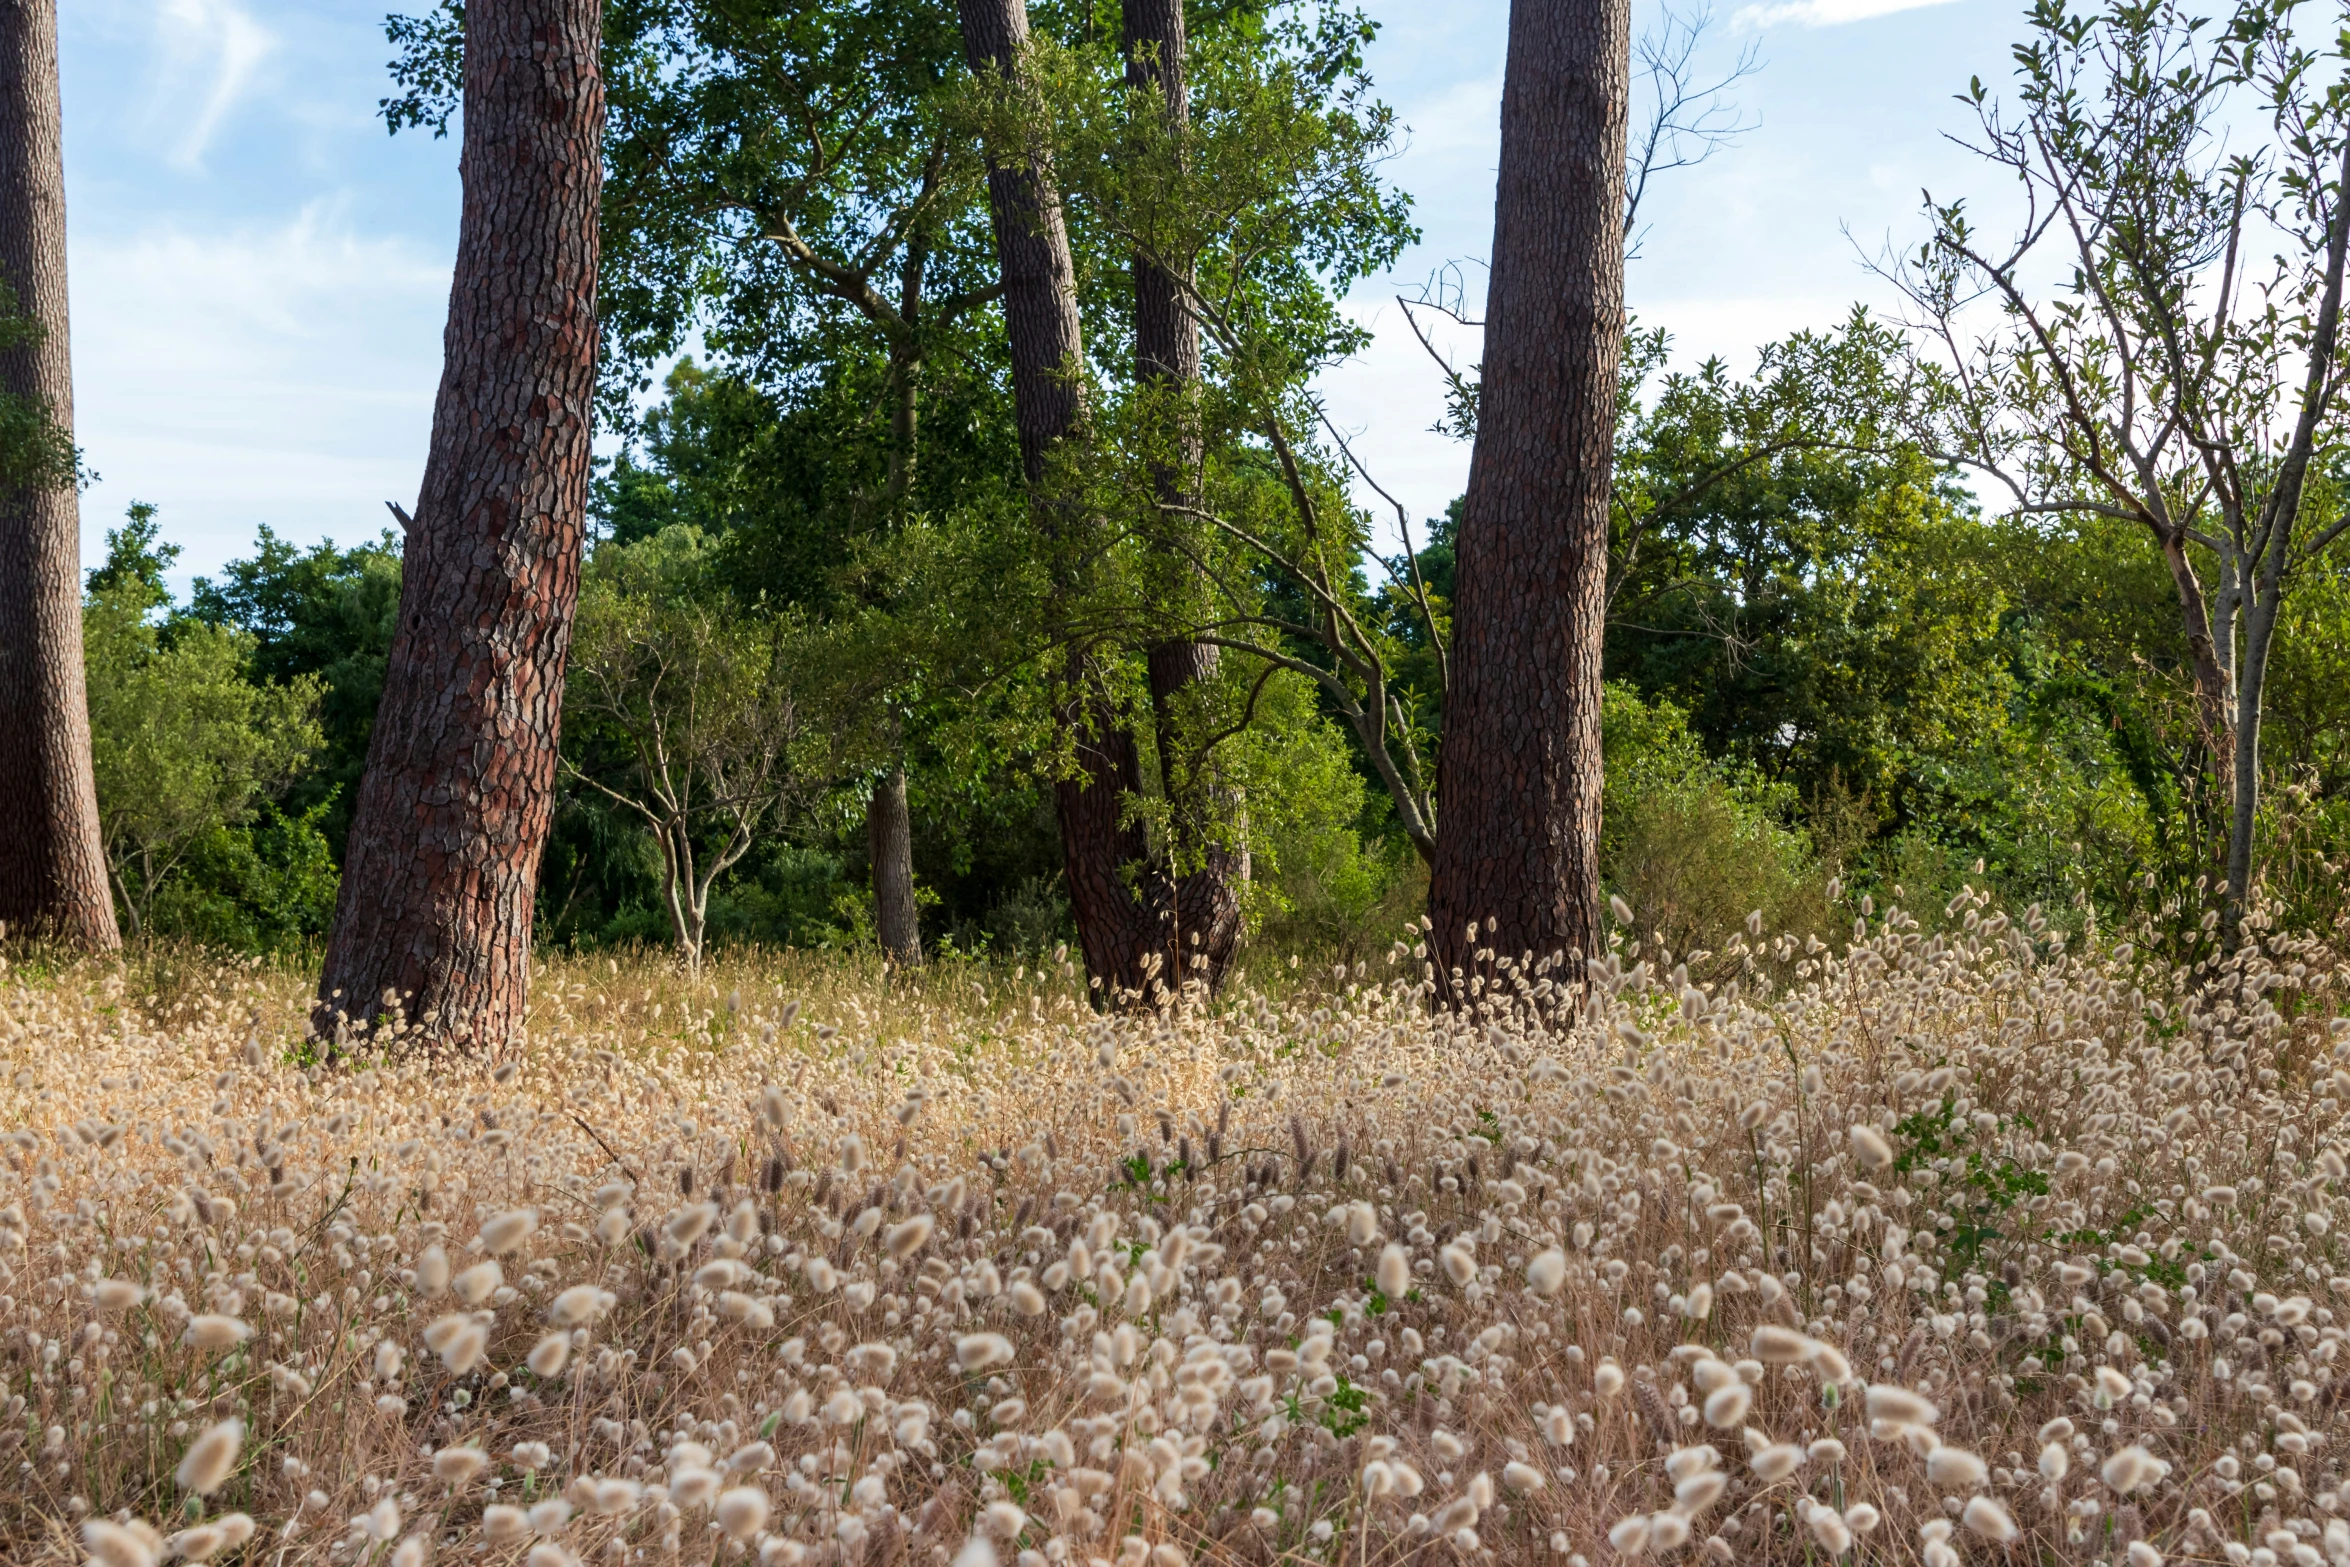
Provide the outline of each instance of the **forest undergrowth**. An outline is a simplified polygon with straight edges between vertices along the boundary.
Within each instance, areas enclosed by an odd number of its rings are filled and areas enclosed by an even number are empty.
[[[940,970],[918,979],[744,954],[690,977],[649,960],[548,959],[525,1054],[510,1061],[316,1059],[300,1034],[303,977],[260,964],[18,967],[0,989],[0,1557],[12,1562],[522,1563],[1333,1563],[1626,1560],[2350,1564],[2346,1335],[2344,966],[2330,945],[2255,928],[2235,961],[2197,979],[2122,943],[2085,943],[1962,894],[1939,933],[1868,910],[1841,951],[1742,937],[1733,982],[1689,984],[1691,957],[1623,942],[1584,975],[1488,958],[1463,1010],[1434,1011],[1418,950],[1118,1016],[1095,1015],[1066,967]]]

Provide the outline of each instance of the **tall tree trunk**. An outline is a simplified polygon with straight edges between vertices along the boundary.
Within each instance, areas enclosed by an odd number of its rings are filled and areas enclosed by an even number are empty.
[[[599,68],[600,0],[473,0],[466,17],[461,229],[431,446],[405,554],[400,614],[353,822],[315,1017],[323,1027],[397,1012],[435,1041],[493,1051],[514,1040],[524,1020],[536,877],[551,813],[563,688],[583,542],[597,336],[595,297],[604,95]]]
[[[911,857],[911,827],[905,771],[902,767],[893,768],[875,787],[868,811],[868,838],[877,930],[883,951],[890,962],[904,966],[919,966],[922,956]]]
[[[0,737],[0,917],[10,933],[42,934],[93,950],[111,950],[120,944],[97,814],[83,658],[77,491],[69,479],[0,491]],[[38,403],[70,435],[73,414],[66,259],[65,202],[55,0],[0,0],[0,271],[38,331],[33,340],[0,352],[0,393]]]
[[[878,934],[888,960],[906,966],[918,966],[922,959],[912,860],[912,832],[902,759],[875,789],[868,804],[867,839]],[[905,502],[916,472],[918,429],[918,375],[921,363],[910,346],[893,349],[891,367],[892,435],[885,497],[893,511]],[[922,251],[914,246],[904,273],[901,309],[909,322],[919,318]],[[893,727],[893,748],[903,757],[903,738]]]
[[[1060,200],[1046,170],[1026,159],[1008,161],[989,156],[988,183],[1013,376],[1015,422],[1026,476],[1045,528],[1063,533],[1076,524],[1041,493],[1054,447],[1080,432],[1085,415],[1081,333],[1072,263]],[[1117,992],[1146,990],[1153,973],[1151,928],[1128,886],[1127,871],[1148,853],[1139,829],[1121,824],[1123,794],[1140,789],[1135,742],[1088,679],[1086,652],[1072,649],[1059,696],[1059,718],[1072,739],[1078,775],[1056,782],[1055,795],[1070,900],[1089,974],[1114,999]],[[1029,32],[1024,0],[958,0],[966,55],[973,73],[1016,81]]]
[[[1197,868],[1151,878],[1145,893],[1168,974],[1219,985],[1240,934],[1240,911],[1232,853],[1198,829],[1197,813],[1205,800],[1177,800],[1181,692],[1215,677],[1219,650],[1208,644],[1181,638],[1156,644],[1146,654],[1163,786],[1171,804],[1172,852]],[[1178,425],[1170,459],[1154,475],[1159,502],[1174,506],[1193,505],[1192,482],[1201,446],[1190,403],[1202,370],[1198,324],[1188,305],[1184,282],[1158,262],[1139,254],[1132,258],[1137,382],[1165,395]],[[1188,125],[1184,0],[1123,0],[1122,28],[1129,86],[1157,89],[1170,127]],[[1190,780],[1192,794],[1199,794],[1206,780]],[[1170,515],[1168,526],[1188,526]]]
[[[1053,447],[1079,431],[1085,416],[1084,384],[1077,374],[1083,353],[1072,262],[1059,196],[1046,171],[1027,159],[1007,163],[991,155],[987,165],[991,215],[1003,286],[1002,303],[1012,361],[1016,428],[1025,475],[1033,487],[1042,480]],[[959,17],[968,62],[973,74],[1017,81],[1029,34],[1025,0],[959,0]]]
[[[1454,653],[1437,792],[1444,812],[1429,895],[1440,974],[1475,969],[1478,947],[1510,960],[1599,949],[1600,719],[1608,506],[1622,332],[1629,0],[1515,0],[1511,14],[1478,431],[1459,533]]]

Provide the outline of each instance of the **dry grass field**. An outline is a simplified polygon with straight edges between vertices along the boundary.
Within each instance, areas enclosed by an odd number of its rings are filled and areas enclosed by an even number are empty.
[[[2119,944],[2069,951],[2030,918],[1960,904],[1939,936],[1888,910],[1836,954],[1758,939],[1737,985],[1687,985],[1684,954],[1619,947],[1565,1025],[1541,1023],[1569,978],[1496,961],[1469,1014],[1431,1014],[1414,952],[1129,1016],[1096,1017],[1066,970],[943,968],[909,981],[835,959],[734,957],[690,979],[651,960],[550,959],[521,1059],[304,1064],[300,975],[223,963],[0,975],[0,1558],[12,1563],[780,1563],[1083,1564],[1709,1561],[2350,1563],[2346,1333],[2343,969],[2317,945],[2273,938],[2200,986]]]

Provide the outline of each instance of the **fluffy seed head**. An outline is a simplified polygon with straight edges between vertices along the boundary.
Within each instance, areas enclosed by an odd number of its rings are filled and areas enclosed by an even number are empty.
[[[183,1331],[182,1342],[198,1350],[216,1352],[232,1348],[242,1343],[251,1333],[250,1327],[238,1318],[219,1314],[201,1314],[192,1318]]]
[[[1988,1480],[1988,1469],[1983,1460],[1976,1455],[1957,1446],[1943,1445],[1937,1447],[1926,1459],[1926,1471],[1929,1482],[1943,1491],[1978,1491]]]
[[[1727,1430],[1742,1427],[1751,1404],[1752,1391],[1742,1380],[1725,1383],[1706,1397],[1703,1407],[1703,1418],[1708,1425],[1716,1429]]]
[[[483,1250],[492,1256],[504,1255],[519,1246],[538,1226],[539,1218],[536,1208],[520,1208],[497,1213],[483,1223],[479,1235]]]
[[[539,1377],[550,1379],[561,1375],[568,1362],[571,1349],[569,1335],[559,1331],[543,1335],[530,1352],[526,1362],[532,1372]]]
[[[616,1304],[616,1297],[610,1292],[588,1283],[569,1287],[558,1293],[549,1305],[548,1319],[559,1327],[569,1328],[592,1322]]]
[[[137,1283],[107,1278],[95,1285],[94,1301],[101,1310],[120,1311],[142,1304],[147,1298],[148,1291]]]
[[[1556,1295],[1564,1283],[1567,1271],[1567,1257],[1561,1249],[1553,1247],[1539,1253],[1527,1264],[1526,1277],[1528,1286],[1536,1293],[1546,1297]]]
[[[450,1283],[454,1293],[468,1305],[479,1305],[490,1297],[505,1282],[501,1266],[496,1261],[486,1260],[459,1272]]]
[[[175,1479],[180,1488],[201,1495],[208,1495],[219,1488],[234,1470],[244,1434],[242,1422],[232,1417],[210,1426],[190,1444],[175,1472]]]
[[[2020,1531],[2005,1507],[1989,1496],[1977,1495],[1967,1502],[1960,1515],[1960,1521],[1970,1531],[1994,1544],[2005,1545],[2017,1538]]]
[[[1016,1353],[1009,1338],[997,1333],[979,1333],[960,1337],[955,1342],[955,1354],[958,1364],[967,1371],[976,1371],[1011,1363]]]
[[[1804,1521],[1815,1542],[1831,1556],[1840,1556],[1852,1546],[1852,1534],[1842,1516],[1832,1508],[1823,1505],[1814,1507]]]
[[[736,1540],[748,1539],[766,1524],[770,1507],[769,1497],[760,1487],[745,1484],[725,1490],[717,1499],[713,1515],[724,1533]]]
[[[417,1291],[426,1298],[435,1298],[447,1290],[452,1270],[445,1248],[436,1242],[429,1246],[418,1257],[414,1269]]]
[[[466,1446],[447,1446],[435,1453],[432,1465],[435,1477],[451,1489],[461,1489],[477,1477],[488,1466],[488,1455],[479,1448]]]
[[[83,1524],[83,1539],[93,1561],[101,1567],[155,1567],[159,1551],[143,1534],[128,1527],[99,1519],[90,1519]]]
[[[1939,1420],[1939,1411],[1931,1401],[1908,1389],[1889,1384],[1871,1386],[1866,1395],[1865,1406],[1869,1418],[1898,1426],[1932,1426]]]
[[[2118,1494],[2127,1495],[2157,1481],[2169,1472],[2169,1464],[2155,1457],[2142,1446],[2130,1445],[2117,1450],[2103,1464],[2100,1472],[2105,1484]]]
[[[1750,1350],[1754,1357],[1768,1365],[1799,1364],[1809,1362],[1821,1346],[1818,1340],[1795,1330],[1772,1324],[1763,1324],[1754,1329],[1750,1342]]]
[[[928,1240],[933,1230],[934,1220],[930,1214],[922,1212],[890,1228],[885,1237],[885,1248],[891,1257],[902,1260],[921,1248]]]

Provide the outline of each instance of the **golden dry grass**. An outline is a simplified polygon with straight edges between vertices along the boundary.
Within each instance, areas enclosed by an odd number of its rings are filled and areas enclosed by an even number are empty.
[[[691,980],[648,960],[551,959],[520,1061],[300,1066],[301,976],[250,964],[80,968],[0,979],[0,1559],[308,1563],[1071,1563],[1719,1560],[2347,1563],[2342,1245],[2343,970],[2317,945],[2274,937],[2199,989],[2123,946],[2072,952],[2037,928],[1962,903],[1943,936],[1871,917],[1844,953],[1730,949],[1739,984],[1689,986],[1675,954],[1618,947],[1564,1025],[1544,1025],[1561,977],[1497,964],[1469,1014],[1431,1015],[1415,955],[1133,1016],[1097,1018],[1066,971],[943,969],[912,983],[845,962],[740,955]]]

